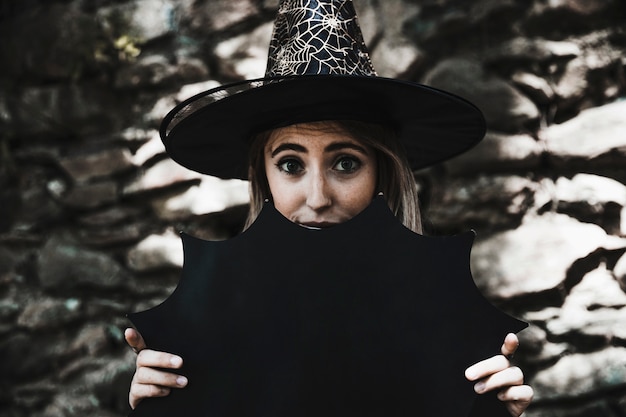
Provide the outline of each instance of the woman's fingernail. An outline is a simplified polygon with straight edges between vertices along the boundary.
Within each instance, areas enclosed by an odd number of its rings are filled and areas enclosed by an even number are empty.
[[[177,356],[173,356],[170,360],[171,365],[172,365],[176,367],[182,365],[182,358],[181,358]]]
[[[474,387],[475,392],[480,393],[482,393],[484,390],[486,386],[486,385],[483,381],[476,383]]]
[[[176,380],[177,385],[181,386],[186,386],[187,382],[188,382],[187,378],[183,376],[178,376]]]

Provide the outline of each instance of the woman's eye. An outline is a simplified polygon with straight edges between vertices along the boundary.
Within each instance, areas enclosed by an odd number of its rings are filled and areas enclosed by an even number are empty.
[[[302,171],[302,167],[299,161],[293,159],[289,159],[287,160],[283,160],[278,163],[277,166],[280,170],[287,173],[288,174],[296,174]]]
[[[361,164],[359,160],[352,157],[341,157],[343,158],[339,159],[335,166],[335,170],[336,169],[339,171],[352,172],[356,170],[360,167]]]

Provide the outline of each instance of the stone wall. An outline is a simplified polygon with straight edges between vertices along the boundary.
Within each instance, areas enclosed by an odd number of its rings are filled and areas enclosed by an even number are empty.
[[[175,231],[182,230],[206,239],[224,239],[238,232],[246,210],[246,183],[203,177],[178,166],[167,158],[156,132],[161,118],[176,103],[194,93],[225,82],[262,75],[277,0],[0,0],[0,359],[0,415],[9,417],[72,416],[120,416],[128,413],[127,392],[135,358],[122,339],[126,313],[147,308],[163,300],[175,287],[181,267],[181,246]],[[428,234],[452,234],[472,228],[479,234],[471,258],[477,284],[495,304],[532,324],[519,335],[523,345],[516,357],[536,391],[536,400],[526,414],[531,417],[626,417],[626,106],[626,9],[622,0],[354,0],[379,75],[424,82],[466,97],[483,109],[490,129],[484,142],[472,151],[443,165],[417,173]]]

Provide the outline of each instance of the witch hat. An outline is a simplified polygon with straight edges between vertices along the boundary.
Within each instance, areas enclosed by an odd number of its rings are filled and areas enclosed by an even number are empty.
[[[381,124],[394,129],[406,151],[410,166],[415,170],[446,160],[471,148],[484,137],[486,123],[480,110],[471,103],[453,94],[417,83],[376,76],[351,0],[281,0],[268,55],[265,77],[227,84],[201,93],[179,104],[163,120],[159,133],[172,160],[194,171],[223,178],[248,179],[248,148],[251,138],[262,131],[293,124],[326,120],[355,120]]]

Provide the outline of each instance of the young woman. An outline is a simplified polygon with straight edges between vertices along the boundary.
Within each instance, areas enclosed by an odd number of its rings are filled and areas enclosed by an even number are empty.
[[[418,84],[377,77],[370,61],[351,1],[281,0],[264,78],[225,85],[198,95],[182,103],[166,116],[160,133],[170,157],[191,170],[223,178],[250,179],[251,201],[247,227],[253,222],[268,198],[285,218],[305,228],[329,228],[351,219],[362,211],[381,193],[398,220],[413,232],[421,233],[421,222],[413,171],[442,161],[466,151],[481,140],[485,132],[485,124],[481,112],[469,102],[448,93]],[[497,391],[512,416],[521,415],[532,400],[533,390],[523,383],[523,372],[507,360],[518,348],[518,337],[509,333],[502,344],[501,354],[470,366],[465,373],[478,393]],[[182,367],[183,357],[149,349],[140,334],[134,329],[126,329],[126,341],[138,354],[129,396],[130,406],[135,408],[143,398],[169,395],[171,389],[184,389],[189,381],[174,371]],[[444,348],[462,351],[470,341],[459,338],[457,345]]]
[[[265,198],[271,198],[276,209],[285,217],[295,223],[307,228],[326,228],[349,220],[367,207],[378,193],[382,192],[392,210],[407,228],[420,232],[420,226],[416,187],[410,169],[401,153],[396,149],[397,143],[391,132],[379,126],[357,122],[326,122],[298,124],[276,129],[258,136],[252,144],[250,173],[251,185],[251,206],[249,224],[256,217]],[[527,407],[533,396],[532,388],[523,384],[523,375],[520,369],[511,365],[507,358],[516,351],[519,341],[513,333],[505,338],[500,355],[476,364],[465,370],[468,380],[477,381],[474,388],[478,394],[500,389],[498,396],[506,404],[512,416],[519,416]],[[134,408],[143,398],[165,396],[173,388],[184,388],[188,381],[182,376],[156,369],[176,369],[182,366],[183,358],[163,352],[148,350],[139,334],[134,329],[126,329],[127,342],[138,352],[137,369],[132,382],[129,397],[130,405]],[[459,350],[465,341],[459,339]]]

